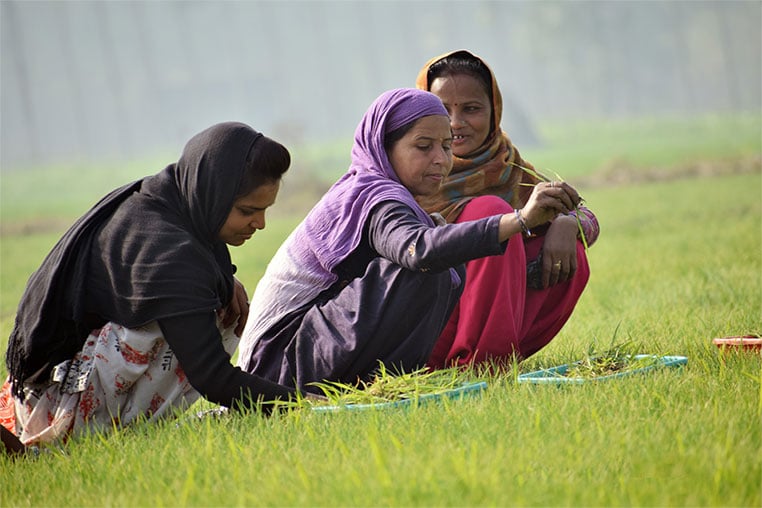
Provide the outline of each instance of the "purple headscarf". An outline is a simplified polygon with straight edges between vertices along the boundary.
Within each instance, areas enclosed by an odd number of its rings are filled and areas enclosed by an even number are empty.
[[[399,201],[409,206],[423,222],[433,226],[431,218],[417,203],[410,192],[402,185],[389,160],[384,147],[385,135],[422,117],[433,115],[448,115],[440,99],[433,94],[414,89],[394,89],[379,96],[371,105],[356,129],[352,151],[352,163],[347,173],[336,182],[309,214],[299,229],[293,249],[306,264],[309,271],[321,273],[330,284],[337,279],[332,270],[358,246],[368,213],[378,203],[389,200]]]
[[[434,227],[432,219],[417,203],[408,189],[402,185],[389,160],[383,145],[387,134],[422,117],[434,115],[448,115],[440,99],[432,93],[415,89],[395,89],[382,94],[372,103],[356,129],[350,168],[326,193],[284,243],[272,259],[253,296],[251,310],[240,346],[239,365],[246,369],[254,346],[262,334],[287,314],[310,302],[339,278],[333,270],[358,247],[369,212],[381,201],[396,201],[408,205],[424,223]],[[460,284],[460,278],[452,269],[453,284]]]

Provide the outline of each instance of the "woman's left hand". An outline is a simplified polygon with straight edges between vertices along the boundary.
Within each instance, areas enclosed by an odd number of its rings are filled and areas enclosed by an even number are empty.
[[[234,292],[232,300],[226,308],[220,310],[219,314],[224,328],[230,327],[237,321],[237,325],[234,331],[235,335],[241,337],[249,314],[249,306],[248,297],[245,289],[241,282],[234,278]]]
[[[543,265],[542,282],[545,288],[564,282],[572,278],[577,268],[577,248],[576,244],[578,229],[576,218],[572,216],[559,215],[551,223],[545,235],[542,250],[542,261]]]

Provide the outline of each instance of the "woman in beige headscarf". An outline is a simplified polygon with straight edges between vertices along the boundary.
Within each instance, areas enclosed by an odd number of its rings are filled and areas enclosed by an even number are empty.
[[[578,207],[577,211],[557,217],[547,224],[512,238],[504,255],[472,260],[466,266],[466,287],[459,303],[435,346],[428,364],[433,367],[478,363],[486,360],[505,361],[515,356],[521,359],[532,355],[550,342],[569,318],[590,276],[580,228],[589,246],[598,238],[598,223],[593,213],[585,207]],[[421,205],[428,213],[439,213],[449,222],[464,222],[500,213],[515,213],[519,219],[533,186],[545,178],[524,160],[500,127],[502,112],[502,97],[493,73],[483,60],[469,52],[460,50],[432,58],[420,71],[415,86],[436,94],[443,102],[450,116],[453,139],[452,150],[454,157],[453,169],[437,194],[419,199]]]

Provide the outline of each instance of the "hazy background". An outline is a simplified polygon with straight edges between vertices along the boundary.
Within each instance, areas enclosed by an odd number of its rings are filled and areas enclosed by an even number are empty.
[[[595,2],[451,1],[45,1],[23,2],[3,0],[0,4],[0,167],[5,171],[52,163],[122,161],[161,154],[176,157],[189,137],[213,123],[228,120],[240,120],[290,145],[350,138],[369,102],[386,89],[412,85],[420,68],[431,57],[453,49],[469,49],[485,58],[496,72],[507,103],[503,126],[521,146],[538,142],[535,126],[544,121],[578,118],[741,111],[761,112],[762,1],[605,1]]]

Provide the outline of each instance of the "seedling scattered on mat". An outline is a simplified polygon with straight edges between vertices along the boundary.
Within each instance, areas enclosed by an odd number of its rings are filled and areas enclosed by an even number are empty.
[[[658,358],[651,356],[636,358],[636,353],[631,343],[627,342],[613,347],[608,350],[601,352],[595,352],[591,347],[586,357],[579,361],[572,364],[564,374],[565,377],[586,378],[593,378],[601,376],[605,376],[652,366],[658,364]]]
[[[415,399],[423,395],[443,393],[461,386],[469,381],[461,370],[456,368],[439,370],[431,370],[424,368],[407,373],[392,373],[381,362],[376,373],[368,382],[360,381],[355,385],[336,382],[318,382],[310,384],[321,390],[327,399],[326,401],[308,401],[312,405],[338,405],[383,403],[408,399]]]

